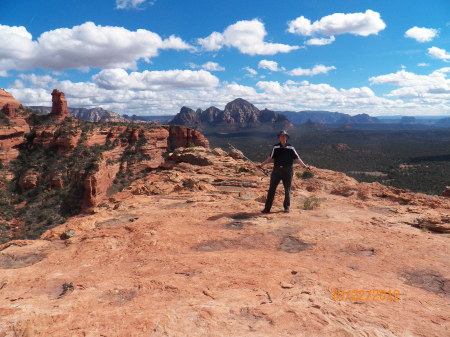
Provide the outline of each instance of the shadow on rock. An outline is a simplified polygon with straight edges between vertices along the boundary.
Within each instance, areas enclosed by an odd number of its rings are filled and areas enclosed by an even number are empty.
[[[250,212],[248,213],[244,212],[241,212],[237,213],[222,213],[208,218],[207,220],[217,220],[223,218],[231,218],[235,220],[244,220],[254,218],[259,216],[262,214],[259,212]]]
[[[443,294],[450,297],[450,280],[443,277],[438,273],[427,271],[413,271],[403,275],[406,279],[406,284],[416,287],[420,288],[427,291],[439,294]]]
[[[290,253],[295,253],[307,250],[315,246],[315,244],[309,244],[302,241],[292,236],[287,236],[283,238],[282,239],[278,248],[279,250]]]
[[[198,251],[210,252],[219,251],[229,249],[266,249],[271,246],[273,241],[271,236],[266,235],[261,233],[256,233],[251,235],[241,237],[238,239],[233,239],[211,240],[202,241],[197,245],[191,248]]]
[[[31,253],[29,254],[0,254],[0,269],[16,269],[25,267],[30,266],[43,260],[47,255],[42,253]]]

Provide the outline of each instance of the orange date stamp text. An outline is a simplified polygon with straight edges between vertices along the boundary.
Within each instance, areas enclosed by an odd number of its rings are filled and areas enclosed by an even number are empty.
[[[395,302],[400,301],[400,290],[393,290],[373,289],[369,290],[353,289],[348,290],[338,289],[332,289],[331,292],[333,296],[333,300],[338,301],[350,300],[351,301],[391,301]]]

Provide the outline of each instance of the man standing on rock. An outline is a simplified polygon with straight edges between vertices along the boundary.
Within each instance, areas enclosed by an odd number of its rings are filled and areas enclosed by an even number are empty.
[[[278,134],[279,143],[274,145],[270,156],[265,161],[258,165],[260,168],[264,165],[274,160],[274,167],[271,175],[269,191],[268,192],[265,207],[261,213],[270,213],[277,187],[280,181],[282,180],[285,191],[285,196],[283,205],[284,207],[284,212],[289,212],[290,206],[290,192],[293,175],[293,162],[299,163],[303,167],[310,170],[309,166],[305,165],[297,153],[295,149],[291,144],[287,143],[289,136],[285,130],[281,130]]]

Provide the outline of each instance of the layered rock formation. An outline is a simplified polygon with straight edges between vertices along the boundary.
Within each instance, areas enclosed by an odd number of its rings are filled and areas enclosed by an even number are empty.
[[[449,239],[436,230],[450,229],[450,202],[448,198],[417,194],[376,184],[360,183],[342,173],[313,168],[314,177],[310,179],[294,179],[291,214],[281,213],[283,190],[279,186],[272,214],[260,214],[270,179],[243,160],[233,158],[223,150],[194,147],[175,151],[164,164],[165,169],[154,171],[98,205],[91,214],[80,215],[46,232],[39,240],[10,242],[0,247],[0,331],[4,336],[192,336],[447,336],[449,331],[450,275],[448,265]]]
[[[182,107],[180,111],[170,123],[174,125],[183,125],[200,128],[211,126],[224,126],[247,127],[263,125],[276,125],[282,127],[287,127],[291,125],[287,117],[283,115],[267,109],[261,111],[252,104],[240,98],[239,98],[226,105],[224,110],[222,111],[215,107],[211,107],[203,111],[200,108],[195,111],[187,107]]]
[[[125,187],[132,181],[159,167],[165,160],[164,155],[177,147],[201,146],[208,147],[208,140],[196,130],[181,126],[157,126],[146,123],[110,124],[95,124],[68,117],[67,103],[63,92],[54,89],[52,94],[53,100],[52,113],[47,115],[22,115],[7,119],[8,125],[0,126],[0,210],[11,215],[6,219],[0,218],[0,242],[4,242],[9,238],[34,237],[47,226],[51,226],[84,209],[94,206],[103,199],[116,191]],[[8,199],[2,200],[4,195],[8,195]],[[11,229],[2,233],[3,228]],[[20,119],[24,124],[17,123]]]
[[[11,94],[7,92],[3,89],[0,89],[0,112],[4,107],[4,106],[8,104],[9,105],[9,109],[18,109],[21,105],[21,103],[14,98]]]
[[[94,158],[93,158],[88,170],[80,166],[80,173],[73,167],[66,167],[70,172],[65,180],[75,182],[84,189],[83,197],[80,201],[84,207],[93,206],[104,198],[120,170],[123,174],[126,170],[132,175],[159,167],[164,160],[163,154],[169,150],[177,147],[198,146],[209,147],[208,141],[198,131],[181,126],[151,127],[140,126],[131,124],[130,126],[94,127],[89,131],[83,133],[76,121],[65,126],[51,125],[32,127],[33,139],[27,143],[27,147],[32,153],[34,148],[42,147],[50,149],[49,156],[61,156],[61,160],[64,161],[78,155],[81,148],[105,149]],[[14,128],[0,128],[0,140],[1,148],[10,149],[0,153],[3,162],[8,163],[17,158],[20,153],[18,149],[26,141],[23,135],[25,131]],[[18,177],[21,188],[27,190],[34,188],[37,180],[48,180],[47,176],[55,172],[41,171],[39,175],[33,174],[34,185],[29,184],[28,174]],[[2,134],[2,130],[9,130],[10,133]],[[40,163],[29,163],[31,167]]]
[[[52,95],[52,110],[50,114],[56,116],[57,120],[57,121],[61,121],[65,119],[66,117],[70,117],[69,111],[68,110],[67,101],[64,93],[56,89],[54,89],[51,95]]]
[[[6,103],[1,110],[8,118],[12,118],[16,116],[15,115],[16,107],[10,103]]]
[[[23,143],[24,139],[24,135],[30,131],[30,129],[28,125],[24,126],[0,126],[0,162],[4,165],[9,163],[13,160],[17,158],[19,154],[19,146]]]

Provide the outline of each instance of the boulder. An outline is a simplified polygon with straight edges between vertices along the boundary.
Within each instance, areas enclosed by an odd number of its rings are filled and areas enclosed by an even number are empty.
[[[169,158],[177,163],[188,163],[193,165],[204,166],[214,165],[213,157],[202,148],[185,148],[181,149],[177,149]]]

